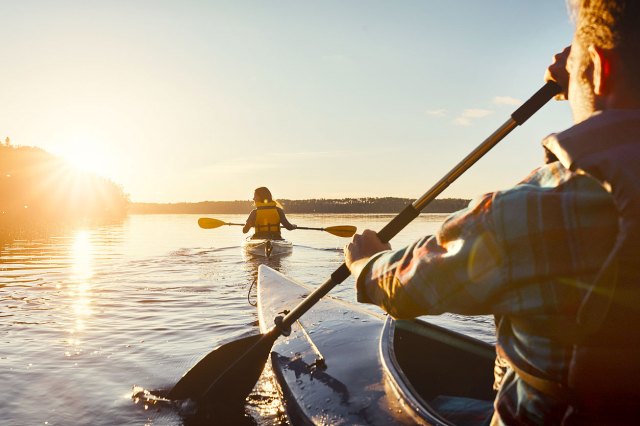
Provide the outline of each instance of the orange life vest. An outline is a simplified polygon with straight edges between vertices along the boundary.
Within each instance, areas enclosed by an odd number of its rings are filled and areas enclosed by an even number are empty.
[[[278,212],[277,204],[274,200],[270,202],[256,202],[256,210],[255,233],[258,235],[280,237],[280,216]]]

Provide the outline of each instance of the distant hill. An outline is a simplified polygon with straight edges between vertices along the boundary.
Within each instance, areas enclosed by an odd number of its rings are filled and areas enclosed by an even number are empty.
[[[80,172],[72,168],[63,160],[39,148],[34,147],[12,146],[8,139],[4,143],[0,143],[0,234],[7,235],[13,227],[28,225],[33,228],[38,225],[49,226],[54,224],[126,217],[129,200],[122,188],[109,180],[93,174]]]
[[[285,199],[279,200],[288,213],[398,213],[414,200],[403,198],[390,197],[378,198],[366,197],[366,198],[325,199],[291,200]],[[206,201],[194,203],[131,203],[129,213],[144,214],[247,214],[253,209],[253,203],[249,201]],[[438,213],[450,213],[466,207],[470,201],[463,199],[437,199],[425,208],[423,212]]]

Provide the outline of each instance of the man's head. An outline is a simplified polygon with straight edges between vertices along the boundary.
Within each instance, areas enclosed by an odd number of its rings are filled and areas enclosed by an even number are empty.
[[[594,111],[616,108],[640,108],[640,0],[569,0],[569,6],[576,20],[576,30],[567,66],[570,75],[569,88],[569,98],[576,123],[588,118]]]

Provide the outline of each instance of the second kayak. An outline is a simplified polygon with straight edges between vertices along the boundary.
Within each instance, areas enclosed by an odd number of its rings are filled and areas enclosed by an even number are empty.
[[[250,238],[245,239],[242,246],[245,253],[255,256],[266,257],[267,258],[291,253],[293,248],[292,242],[282,239],[254,239]]]

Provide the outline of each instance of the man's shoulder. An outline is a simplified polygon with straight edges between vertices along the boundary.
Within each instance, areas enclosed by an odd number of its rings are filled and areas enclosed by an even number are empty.
[[[576,173],[564,167],[560,162],[556,161],[540,167],[534,170],[523,180],[513,187],[494,193],[492,202],[494,209],[514,210],[512,209],[528,210],[537,209],[536,205],[544,204],[548,206],[548,201],[552,199],[556,200],[555,204],[566,202],[572,202],[571,199],[583,197],[593,198],[594,196],[609,199],[610,195],[597,180],[588,175]]]
[[[600,184],[590,176],[574,172],[563,166],[559,161],[555,161],[535,169],[524,179],[514,186],[510,188],[496,192],[496,198],[506,198],[524,196],[534,194],[538,195],[547,193],[570,192],[600,192],[605,190]]]
[[[446,220],[449,225],[468,220],[470,216],[478,217],[482,216],[495,224],[520,224],[526,228],[527,219],[541,215],[551,217],[562,216],[563,212],[588,204],[592,206],[610,207],[612,201],[611,196],[599,182],[590,176],[574,172],[564,167],[560,162],[556,161],[542,166],[534,170],[524,179],[516,185],[506,189],[488,193],[473,199],[467,208],[453,214]]]
[[[528,176],[524,178],[521,182],[512,188],[513,190],[540,188],[540,189],[557,187],[565,183],[575,177],[575,173],[566,168],[558,161],[554,161],[537,168],[531,171]]]

